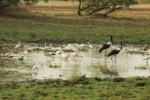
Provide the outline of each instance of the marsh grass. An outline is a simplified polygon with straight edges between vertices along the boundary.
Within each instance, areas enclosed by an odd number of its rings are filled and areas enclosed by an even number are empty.
[[[150,79],[148,78],[132,78],[124,79],[124,81],[118,82],[112,80],[104,79],[99,79],[99,80],[95,78],[87,79],[88,78],[83,78],[77,81],[73,80],[66,81],[62,80],[49,80],[41,81],[35,80],[20,82],[6,82],[0,81],[0,98],[1,100],[6,99],[14,99],[12,98],[19,99],[28,99],[26,100],[34,99],[43,100],[50,99],[55,100],[53,99],[58,99],[62,100],[63,99],[68,100],[72,99],[73,100],[77,100],[75,99],[82,100],[84,99],[89,100],[107,100],[112,99],[119,100],[126,99],[131,100],[129,99],[138,100],[144,100],[142,99],[148,100],[149,98]]]
[[[2,70],[1,68],[0,75],[0,80],[3,80],[5,77],[5,81],[14,80],[20,79],[25,77],[24,76],[16,71],[12,71]]]
[[[80,48],[77,50],[85,52],[86,51],[88,51],[88,49],[86,48]]]
[[[142,70],[146,70],[148,68],[145,66],[138,66],[140,67],[135,67],[135,69],[136,69],[139,70],[137,69]]]
[[[73,52],[73,50],[69,49],[65,49],[62,51],[67,52]]]
[[[146,52],[140,50],[138,51],[127,51],[127,53],[132,54],[139,54],[144,55],[145,53]]]
[[[117,76],[118,76],[118,72],[117,71],[113,69],[112,70],[105,68],[107,69],[103,68],[102,67],[101,71],[104,75]]]
[[[16,54],[21,52],[25,49],[24,46],[25,45],[21,45],[19,48],[15,48],[15,45],[6,45],[8,46],[4,45],[6,46],[2,46],[0,50],[1,55],[2,54],[11,53],[15,53]]]
[[[98,66],[95,66],[97,70],[98,69],[103,73],[101,74],[112,76],[118,76],[118,71],[115,69],[110,69],[105,66],[100,65],[96,65]]]
[[[61,66],[53,65],[49,65],[50,68],[59,68]]]
[[[70,77],[70,81],[71,80],[77,81],[87,79],[85,75],[74,75]]]

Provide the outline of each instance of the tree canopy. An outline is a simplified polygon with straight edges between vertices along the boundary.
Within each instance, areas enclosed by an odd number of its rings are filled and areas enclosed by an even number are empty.
[[[91,15],[98,14],[106,16],[111,13],[117,10],[127,7],[129,7],[129,6],[137,3],[136,0],[79,0],[79,4],[78,15],[80,15],[84,12],[86,14]]]
[[[18,5],[19,3],[23,3],[29,5],[34,4],[32,3],[37,3],[39,1],[43,1],[48,2],[48,0],[0,0],[0,10],[4,8],[8,7],[12,5]]]

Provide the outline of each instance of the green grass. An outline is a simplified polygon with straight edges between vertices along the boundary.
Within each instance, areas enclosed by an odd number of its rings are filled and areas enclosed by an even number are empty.
[[[54,80],[46,80],[45,82],[35,81],[25,82],[21,83],[11,82],[0,82],[0,99],[3,100],[148,100],[150,97],[150,78],[138,78],[120,79],[111,80],[105,79],[103,80],[95,78],[91,79],[81,78],[81,79],[73,81],[74,80],[70,81]]]
[[[114,41],[115,43],[119,43],[120,41],[124,41],[127,43],[150,43],[150,28],[150,24],[144,22],[130,21],[123,21],[123,22],[118,20],[114,22],[110,21],[97,21],[99,22],[85,20],[85,21],[70,19],[48,19],[47,17],[47,20],[37,19],[39,20],[33,19],[3,19],[0,23],[0,43],[9,43],[21,41],[26,42],[47,42],[68,43],[75,43],[73,42],[82,43],[88,43],[86,42],[95,43],[103,43],[109,40],[110,35],[114,36]],[[108,19],[103,19],[106,20]]]

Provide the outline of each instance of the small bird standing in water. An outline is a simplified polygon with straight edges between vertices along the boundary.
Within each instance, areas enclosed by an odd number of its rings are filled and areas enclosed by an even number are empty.
[[[93,48],[93,47],[88,41],[88,44],[89,48]]]
[[[19,42],[15,47],[15,49],[19,48],[21,46],[21,42],[19,40]]]

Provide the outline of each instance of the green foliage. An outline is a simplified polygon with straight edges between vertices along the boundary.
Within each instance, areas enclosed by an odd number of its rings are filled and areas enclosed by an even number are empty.
[[[107,15],[119,9],[126,8],[124,7],[129,7],[131,5],[136,4],[136,1],[134,0],[82,0],[81,3],[82,1],[82,5],[81,9],[79,6],[79,10],[80,12],[84,11],[88,14],[91,15],[96,14]]]
[[[12,5],[17,5],[22,2],[22,3],[30,5],[36,3],[40,1],[41,1],[43,0],[4,0],[0,0],[0,9],[3,9]],[[43,1],[48,2],[48,0],[44,0]]]
[[[40,1],[48,2],[50,0],[23,0],[26,4],[31,5],[31,4],[36,3]]]

